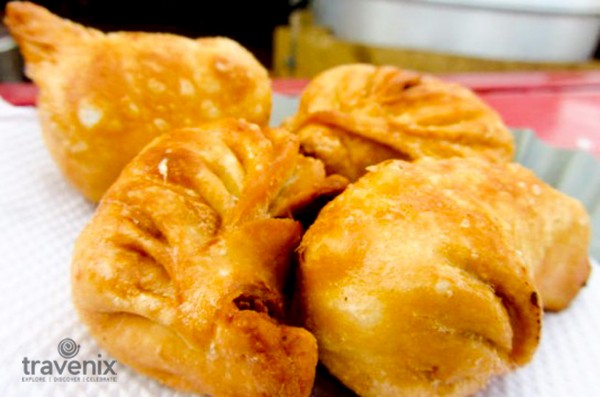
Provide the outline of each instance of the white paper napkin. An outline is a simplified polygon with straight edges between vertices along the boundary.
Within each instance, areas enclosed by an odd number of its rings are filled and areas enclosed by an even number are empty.
[[[0,396],[83,396],[178,396],[183,395],[138,374],[121,364],[116,364],[117,382],[24,382],[24,359],[64,361],[56,350],[60,340],[71,337],[80,347],[77,360],[98,360],[98,353],[106,360],[113,360],[107,353],[99,348],[78,320],[70,299],[70,262],[73,242],[94,211],[94,207],[80,196],[62,177],[43,146],[35,108],[15,108],[0,100],[0,352]],[[559,314],[546,314],[541,345],[532,363],[516,372],[494,381],[481,396],[600,396],[600,277],[597,264],[591,280],[570,308]]]

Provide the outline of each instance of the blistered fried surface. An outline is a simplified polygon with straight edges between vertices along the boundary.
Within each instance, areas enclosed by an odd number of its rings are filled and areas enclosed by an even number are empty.
[[[172,387],[217,396],[308,396],[312,387],[317,359],[316,341],[306,330],[285,325],[282,289],[289,271],[290,258],[301,237],[301,226],[290,218],[275,218],[272,208],[298,168],[298,143],[294,136],[261,129],[245,121],[223,120],[200,128],[180,130],[160,136],[130,163],[102,200],[96,214],[77,241],[72,268],[73,298],[79,314],[97,340],[121,362]]]
[[[298,113],[286,122],[286,126],[299,135],[303,152],[322,160],[325,164],[329,173],[342,175],[353,181],[366,172],[366,167],[388,159],[416,160],[425,157],[439,158],[476,156],[498,161],[510,161],[514,150],[512,137],[497,114],[465,87],[389,66],[378,67],[370,65],[356,64],[337,67],[324,72],[311,81],[303,93]]]
[[[97,202],[128,161],[156,136],[176,128],[195,126],[203,122],[229,116],[242,118],[264,126],[268,122],[271,104],[271,88],[267,72],[250,53],[234,41],[224,38],[206,38],[195,40],[169,34],[119,32],[106,34],[59,18],[43,8],[27,2],[12,2],[7,5],[5,21],[25,57],[27,74],[40,89],[38,106],[45,143],[64,174],[87,198]]]
[[[361,396],[436,395],[470,395],[484,387],[490,379],[530,360],[538,344],[541,328],[542,308],[559,309],[566,306],[585,282],[590,270],[587,254],[589,227],[587,215],[580,203],[552,189],[519,165],[458,158],[446,160],[424,160],[414,163],[395,160],[380,164],[325,207],[303,238],[301,246],[301,294],[306,326],[318,338],[320,358],[331,372]]]

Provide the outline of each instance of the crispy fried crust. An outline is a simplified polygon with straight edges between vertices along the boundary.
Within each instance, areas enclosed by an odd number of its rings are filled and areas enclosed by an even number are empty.
[[[298,113],[284,124],[300,136],[302,150],[307,154],[323,160],[329,174],[337,173],[353,181],[365,173],[366,167],[388,159],[414,160],[425,157],[441,158],[477,156],[499,161],[510,161],[514,151],[512,137],[497,114],[465,87],[389,66],[378,67],[364,64],[352,64],[334,68],[324,72],[311,81],[303,93]]]
[[[494,163],[475,158],[422,161],[414,163],[392,160],[378,165],[325,207],[303,238],[300,250],[301,294],[306,326],[317,336],[320,358],[331,372],[361,396],[404,396],[469,395],[484,387],[492,376],[504,373],[529,361],[538,344],[543,301],[546,308],[557,309],[565,307],[587,279],[590,269],[587,254],[589,235],[588,217],[580,203],[556,191],[539,180],[529,171],[516,164]]]
[[[97,201],[116,178],[127,162],[155,137],[172,129],[197,125],[205,121],[227,116],[239,117],[264,126],[268,122],[271,104],[271,88],[267,72],[250,53],[234,41],[224,38],[209,38],[194,40],[169,34],[133,33],[121,32],[105,34],[59,18],[40,6],[26,2],[12,2],[7,5],[5,22],[18,43],[25,58],[27,73],[40,89],[38,104],[45,143],[64,174],[89,200]]]
[[[223,120],[194,129],[185,129],[161,135],[132,161],[103,198],[92,220],[77,240],[72,267],[73,299],[79,314],[95,338],[121,362],[172,387],[217,396],[308,396],[313,384],[317,359],[316,340],[307,330],[284,325],[282,289],[289,270],[291,256],[301,237],[301,225],[290,219],[274,218],[273,206],[299,168],[298,141],[293,135],[261,129],[256,125],[234,120]]]

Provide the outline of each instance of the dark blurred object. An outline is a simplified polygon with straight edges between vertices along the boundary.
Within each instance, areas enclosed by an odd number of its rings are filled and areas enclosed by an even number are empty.
[[[166,1],[114,0],[40,0],[33,2],[43,6],[60,16],[105,31],[125,30],[130,31],[165,32],[178,34],[194,38],[202,36],[226,36],[238,41],[256,56],[263,65],[270,69],[272,60],[272,47],[274,26],[286,24],[292,6],[288,0],[274,0],[252,1],[237,0],[191,1],[174,0]],[[2,11],[8,1],[1,0],[0,4]]]
[[[21,57],[16,44],[7,31],[3,24],[0,23],[0,82],[18,82],[24,80],[23,69],[23,61]],[[0,18],[2,17],[2,13],[0,13]]]

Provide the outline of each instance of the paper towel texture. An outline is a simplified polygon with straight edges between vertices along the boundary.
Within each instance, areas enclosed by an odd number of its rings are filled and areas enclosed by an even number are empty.
[[[23,359],[64,361],[57,351],[58,342],[69,337],[81,346],[76,360],[91,360],[113,360],[106,352],[99,348],[78,320],[70,299],[70,264],[73,242],[94,211],[94,206],[82,198],[63,178],[43,146],[35,108],[15,108],[0,100],[0,352],[0,396],[83,396],[184,396],[116,363],[117,382],[23,382],[24,372]],[[514,373],[494,381],[480,396],[600,396],[600,278],[595,264],[590,281],[570,308],[562,313],[545,315],[541,345],[532,363]]]

